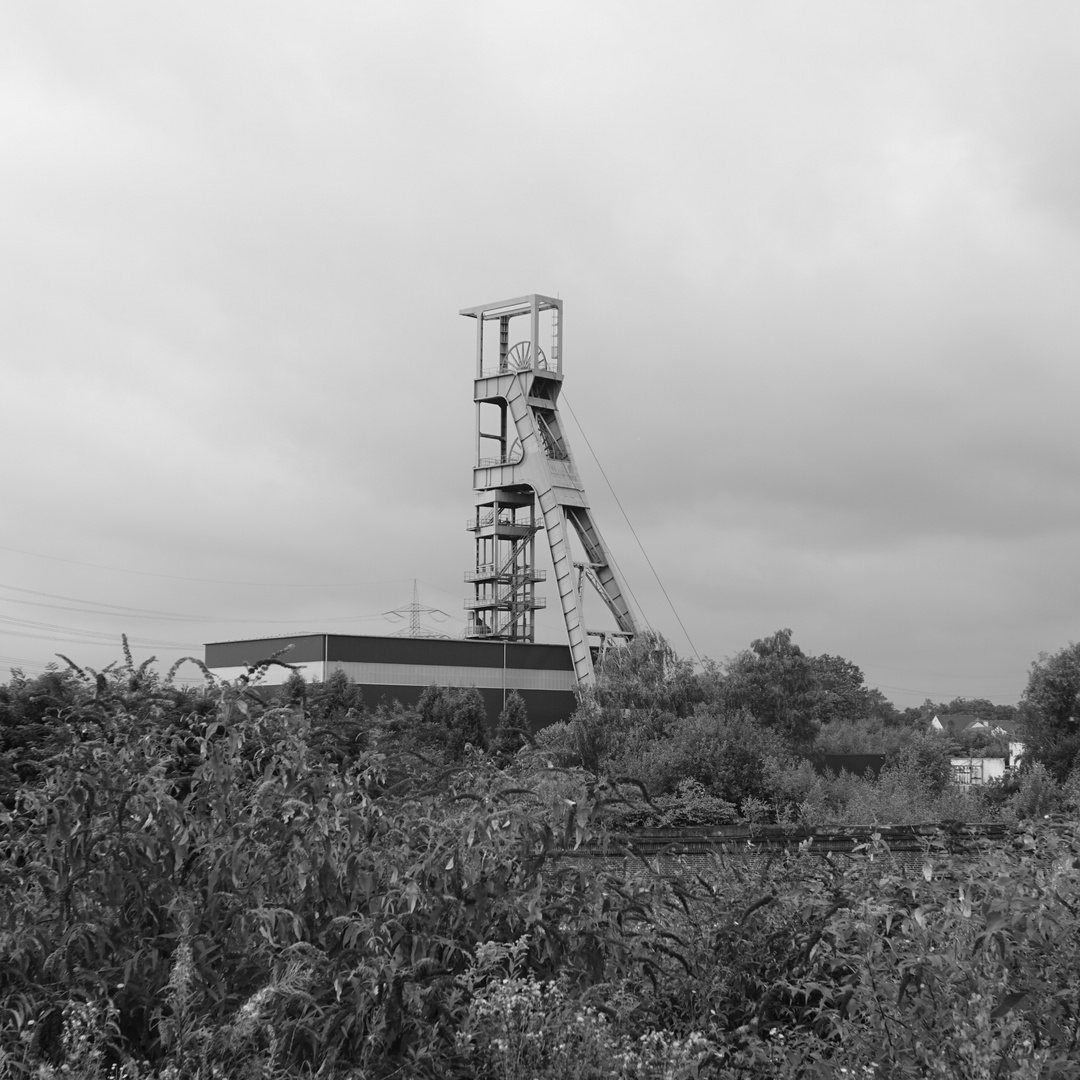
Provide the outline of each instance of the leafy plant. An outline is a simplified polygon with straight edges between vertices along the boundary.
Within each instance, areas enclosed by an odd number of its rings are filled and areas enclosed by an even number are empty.
[[[661,810],[723,804],[698,776],[676,780],[668,808],[645,794],[646,784],[562,768],[546,756],[570,730],[513,758],[514,774],[477,746],[449,763],[441,752],[427,754],[409,733],[409,714],[298,694],[285,703],[263,701],[257,665],[242,679],[189,692],[130,660],[103,673],[75,667],[52,684],[51,703],[25,714],[51,731],[46,769],[21,769],[32,748],[19,745],[11,758],[11,803],[0,809],[0,1067],[11,1075],[207,1080],[320,1073],[327,1079],[525,1075],[618,1077],[1080,1076],[1080,841],[1074,823],[1032,817],[1000,843],[931,846],[914,874],[878,841],[848,860],[831,861],[806,852],[744,852],[681,864],[647,862],[605,849],[607,823],[617,807],[636,801]],[[639,728],[657,771],[669,761],[706,758],[722,769],[737,747],[737,723],[703,709],[695,716],[650,712]],[[776,814],[780,774],[789,804],[830,793],[789,761],[761,754],[760,784],[766,797],[744,788],[743,816]],[[925,770],[917,754],[888,770],[872,797],[897,799]],[[1032,815],[1049,792],[1060,810],[1076,801],[1046,773],[1019,790]],[[327,745],[326,722],[363,731],[364,744]],[[869,798],[867,781],[851,779],[843,812]],[[959,797],[950,787],[918,796],[945,808]],[[8,703],[22,710],[32,700],[27,682]],[[667,732],[674,748],[665,759],[657,729]],[[429,725],[453,729],[433,708]]]
[[[496,727],[491,741],[493,750],[504,757],[509,757],[527,745],[534,743],[530,730],[525,702],[517,691],[511,691],[506,698],[506,702],[499,715]]]

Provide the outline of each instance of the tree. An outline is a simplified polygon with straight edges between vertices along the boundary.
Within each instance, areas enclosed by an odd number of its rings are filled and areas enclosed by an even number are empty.
[[[1017,721],[1019,713],[1017,707],[1012,705],[997,705],[987,699],[958,697],[947,703],[936,703],[927,698],[921,707],[907,707],[903,712],[897,715],[899,720],[913,727],[926,728],[934,716],[965,714],[972,715],[995,726],[1000,725],[1010,729]]]
[[[783,629],[766,638],[753,641],[750,647],[726,664],[724,691],[728,708],[747,710],[766,726],[774,727],[793,744],[806,744],[813,738],[817,725],[817,712],[822,699],[820,682],[812,660],[792,640],[792,630]]]
[[[278,694],[278,699],[282,704],[290,706],[302,706],[307,699],[308,684],[300,670],[293,670],[282,685]]]
[[[652,630],[639,633],[629,643],[610,648],[597,672],[596,699],[600,708],[631,709],[683,716],[691,714],[694,705],[702,699],[702,691],[694,674],[692,661],[679,658],[663,636]]]
[[[867,705],[868,709],[867,716],[871,718],[879,719],[891,726],[899,726],[902,722],[901,715],[894,705],[879,688],[867,688]]]
[[[870,693],[864,683],[864,674],[858,666],[842,657],[825,654],[810,658],[811,671],[818,684],[818,699],[816,707],[816,719],[823,723],[839,720],[860,720],[868,717],[871,709]]]
[[[1032,664],[1028,682],[1021,701],[1021,709],[1026,746],[1025,759],[1042,761],[1057,780],[1063,780],[1080,761],[1080,645],[1071,643],[1054,654],[1042,652]]]
[[[780,731],[766,727],[746,714],[725,715],[713,713],[703,706],[693,717],[674,719],[664,737],[651,739],[629,747],[613,761],[613,772],[638,779],[653,796],[674,794],[686,780],[698,782],[705,793],[740,806],[748,797],[766,801],[769,796],[769,779],[775,769],[791,762],[789,752]]]
[[[609,762],[629,749],[663,737],[677,718],[692,714],[694,707],[704,697],[702,682],[695,674],[691,662],[678,657],[663,636],[653,631],[646,631],[624,644],[611,648],[598,667],[595,685],[579,690],[577,708],[570,721],[577,756],[583,768],[598,775],[606,770]]]
[[[988,699],[956,697],[947,704],[934,704],[928,701],[923,708],[929,710],[929,715],[944,715],[967,714],[973,715],[993,726],[1001,725],[1007,728],[1016,721],[1018,713],[1016,706],[1010,705],[996,705]]]
[[[363,711],[363,697],[361,689],[344,671],[339,669],[332,672],[325,680],[312,683],[306,694],[313,720],[331,721],[344,719],[350,712],[359,713]]]
[[[358,752],[366,747],[368,722],[361,688],[341,669],[333,670],[325,681],[307,682],[300,671],[294,669],[276,693],[277,701],[310,720],[312,728],[310,741],[312,748],[327,758],[340,764],[353,760]]]
[[[498,753],[505,756],[512,756],[525,745],[532,742],[525,702],[517,691],[511,691],[507,696],[505,704],[500,713],[492,740],[492,748]]]
[[[448,761],[460,761],[464,759],[466,746],[485,751],[488,744],[486,711],[481,694],[475,687],[438,687],[433,684],[423,691],[417,703],[417,711],[423,724],[428,727],[441,728],[445,733],[445,752]]]
[[[905,783],[913,792],[921,791],[930,796],[940,795],[952,779],[951,749],[948,743],[926,733],[918,733],[894,746],[886,752],[886,769],[904,778]]]

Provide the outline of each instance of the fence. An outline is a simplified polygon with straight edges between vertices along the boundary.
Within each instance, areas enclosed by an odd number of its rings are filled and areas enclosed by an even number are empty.
[[[1003,823],[888,825],[883,827],[853,826],[806,829],[746,825],[631,829],[559,853],[559,858],[584,859],[612,868],[632,862],[644,863],[665,874],[697,873],[715,861],[717,856],[750,860],[775,857],[786,852],[800,852],[827,858],[850,858],[855,851],[877,839],[884,843],[894,861],[908,870],[920,867],[928,851],[958,855],[976,850],[982,843],[1003,841],[1009,828]]]

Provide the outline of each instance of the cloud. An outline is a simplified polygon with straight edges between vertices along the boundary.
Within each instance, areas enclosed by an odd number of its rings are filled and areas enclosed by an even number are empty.
[[[471,332],[458,308],[537,289],[566,299],[566,396],[701,652],[722,656],[785,624],[814,650],[843,654],[898,686],[1015,698],[1034,654],[1069,638],[1070,546],[1077,538],[1075,300],[1078,282],[1075,10],[1060,3],[1020,12],[974,4],[815,8],[781,4],[736,9],[692,2],[662,14],[647,4],[553,4],[543,16],[499,5],[187,5],[169,10],[106,2],[6,10],[0,25],[0,112],[7,134],[0,180],[2,323],[13,401],[0,448],[17,465],[4,538],[13,548],[106,565],[229,581],[393,581],[405,601],[417,576],[443,591],[441,607],[463,592],[472,447]],[[198,597],[162,579],[81,574],[74,566],[9,553],[9,579],[180,613]],[[683,647],[679,627],[578,432],[570,434],[603,529],[651,618]],[[217,595],[221,613],[262,619],[377,614],[394,599],[354,590]],[[49,650],[28,638],[21,648],[39,661]]]

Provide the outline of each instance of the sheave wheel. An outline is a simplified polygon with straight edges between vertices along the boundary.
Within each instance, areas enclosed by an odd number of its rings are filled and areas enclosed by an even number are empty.
[[[507,353],[507,365],[509,369],[517,371],[524,371],[533,369],[531,343],[525,341],[514,344]],[[538,348],[538,355],[536,367],[540,369],[546,369],[546,357],[542,349]]]

